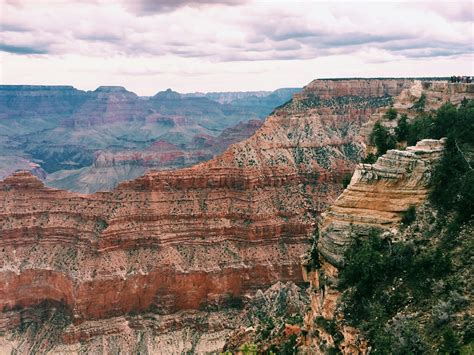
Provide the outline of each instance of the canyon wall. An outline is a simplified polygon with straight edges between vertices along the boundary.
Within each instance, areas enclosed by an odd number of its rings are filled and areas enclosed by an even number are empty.
[[[117,186],[120,182],[137,178],[150,169],[166,170],[196,164],[208,160],[222,152],[231,144],[242,141],[249,137],[264,123],[260,120],[251,120],[247,122],[241,122],[235,126],[225,129],[216,137],[205,134],[196,134],[190,143],[185,146],[178,144],[173,144],[165,140],[159,140],[154,142],[149,146],[141,150],[101,151],[95,153],[92,166],[73,170],[62,170],[46,176],[45,183],[49,186],[64,189],[72,189],[78,192],[91,193],[98,191],[108,191]]]
[[[368,236],[375,229],[392,242],[403,241],[404,234],[399,231],[403,215],[411,206],[419,207],[428,200],[429,186],[436,162],[441,158],[446,138],[440,140],[425,139],[420,141],[414,146],[401,150],[391,150],[379,157],[374,164],[358,164],[348,187],[322,215],[318,226],[319,232],[311,251],[303,260],[303,275],[305,280],[310,283],[308,290],[311,300],[311,309],[305,316],[305,326],[306,334],[302,339],[300,350],[304,353],[313,354],[322,354],[336,348],[345,354],[368,353],[368,344],[359,331],[345,323],[342,308],[342,295],[339,287],[339,275],[345,264],[344,255],[356,238]],[[474,99],[474,84],[453,84],[445,82],[427,82],[415,81],[411,87],[403,90],[393,101],[393,106],[401,114],[406,114],[411,121],[420,112],[413,109],[414,104],[423,97],[425,114],[439,108],[448,101],[458,106],[463,99]],[[393,132],[397,124],[397,120],[390,120],[384,115],[386,108],[373,113],[361,130],[361,134],[367,140],[375,122],[380,121],[384,127]]]
[[[110,190],[120,182],[138,177],[151,167],[163,170],[188,166],[210,159],[224,150],[230,143],[247,138],[258,128],[255,124],[272,112],[275,107],[287,102],[298,89],[281,89],[274,92],[242,93],[220,93],[198,96],[180,94],[169,89],[150,97],[140,97],[122,87],[112,86],[102,86],[93,91],[82,91],[69,86],[0,85],[0,180],[20,169],[31,171],[52,187],[85,193]],[[160,153],[159,143],[175,146],[172,151],[166,150]],[[108,165],[100,164],[103,159],[97,160],[99,156],[108,159]],[[217,101],[225,97],[223,103]]]
[[[373,114],[387,106],[391,99],[413,84],[411,80],[315,80],[290,102],[274,112],[254,135],[245,141],[233,145],[213,160],[186,169],[148,173],[142,177],[121,184],[113,191],[87,195],[46,188],[41,181],[27,172],[20,172],[0,182],[0,280],[0,326],[3,333],[25,328],[31,320],[28,311],[40,307],[65,309],[75,325],[132,313],[168,314],[183,310],[206,310],[224,307],[280,281],[304,282],[300,271],[300,256],[309,248],[319,214],[331,204],[341,191],[341,177],[352,171],[364,152],[365,144],[359,130]],[[58,344],[65,340],[59,337],[51,343]]]
[[[341,293],[337,288],[339,271],[344,265],[344,254],[356,236],[368,236],[374,228],[387,235],[396,236],[403,213],[411,206],[419,206],[426,201],[429,190],[429,182],[435,163],[442,156],[444,140],[427,140],[420,141],[415,147],[408,147],[405,151],[391,150],[379,158],[375,164],[362,164],[358,166],[349,185],[328,210],[322,215],[317,246],[317,252],[303,261],[303,276],[310,284],[308,291],[311,298],[311,310],[305,315],[305,323],[308,334],[305,340],[303,350],[309,353],[325,353],[327,349],[335,346],[335,339],[321,324],[320,318],[327,321],[342,320],[343,316],[338,309]],[[346,354],[363,353],[367,352],[367,345],[356,329],[346,325],[341,325],[341,332],[344,338],[338,346],[341,351]]]

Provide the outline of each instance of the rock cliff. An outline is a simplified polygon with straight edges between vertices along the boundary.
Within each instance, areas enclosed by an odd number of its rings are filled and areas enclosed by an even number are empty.
[[[408,234],[400,232],[400,223],[405,212],[412,206],[420,207],[426,203],[428,197],[430,180],[436,163],[441,158],[446,140],[423,139],[414,146],[401,150],[391,150],[379,157],[374,164],[359,164],[356,169],[347,188],[321,216],[318,235],[311,251],[303,261],[303,278],[310,283],[308,290],[311,300],[311,310],[305,315],[305,328],[308,333],[302,340],[301,351],[309,353],[325,353],[331,349],[337,348],[345,354],[367,353],[368,344],[357,329],[346,324],[342,308],[341,292],[339,275],[345,266],[344,256],[348,248],[358,238],[366,238],[375,230],[392,243],[403,242]],[[445,82],[429,82],[415,81],[411,87],[402,90],[392,103],[399,113],[406,114],[410,120],[421,111],[414,109],[415,103],[423,100],[424,110],[432,114],[446,102],[459,105],[464,98],[474,99],[474,86],[470,84],[452,84]],[[387,119],[385,115],[386,108],[373,113],[361,130],[361,135],[367,138],[376,120],[393,132],[397,121]],[[433,212],[426,212],[427,216]]]
[[[290,102],[274,112],[254,135],[245,141],[233,145],[215,159],[186,169],[148,173],[144,176],[121,184],[113,191],[86,195],[47,188],[37,178],[26,172],[17,173],[0,182],[0,280],[1,331],[9,333],[17,329],[33,332],[31,324],[38,324],[37,309],[61,309],[75,326],[96,320],[152,311],[156,314],[168,314],[184,310],[207,310],[227,306],[278,281],[302,282],[299,257],[309,247],[317,218],[341,191],[341,177],[354,169],[365,148],[360,129],[372,114],[389,103],[392,95],[397,95],[412,84],[407,80],[315,80]],[[66,335],[60,332],[43,345],[48,349],[64,342]],[[26,350],[31,339],[25,336],[22,343]],[[75,342],[83,336],[77,333],[73,338]],[[40,326],[37,330],[42,334],[47,331]]]
[[[404,211],[411,206],[419,206],[427,200],[430,177],[436,162],[442,155],[444,140],[423,140],[414,147],[408,147],[406,151],[391,150],[377,160],[376,164],[362,164],[358,166],[349,185],[328,210],[322,215],[316,252],[302,263],[304,278],[310,283],[309,292],[311,299],[311,311],[306,314],[305,321],[308,332],[304,349],[310,352],[322,353],[329,348],[334,346],[335,341],[333,337],[321,324],[320,318],[329,322],[343,315],[338,314],[337,308],[340,302],[341,293],[337,288],[339,270],[344,266],[344,252],[356,236],[367,235],[374,229],[378,229],[383,233],[396,235]],[[365,353],[367,345],[354,328],[343,326],[341,332],[344,338],[338,348],[344,353]]]
[[[164,140],[156,141],[146,148],[139,150],[109,151],[96,151],[92,166],[73,170],[63,170],[46,176],[45,182],[48,186],[86,193],[111,190],[123,181],[133,179],[143,175],[147,171],[151,169],[164,170],[193,165],[208,160],[222,152],[231,144],[242,141],[249,137],[262,125],[263,121],[259,120],[251,120],[247,122],[241,122],[235,126],[223,130],[221,134],[216,137],[202,134],[194,136],[191,142],[186,145],[177,145]]]

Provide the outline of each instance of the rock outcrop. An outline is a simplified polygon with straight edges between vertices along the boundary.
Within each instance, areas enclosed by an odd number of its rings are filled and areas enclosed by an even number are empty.
[[[435,162],[442,156],[444,140],[431,140],[427,139],[403,150],[390,150],[373,164],[359,164],[352,177],[350,184],[329,209],[323,213],[319,225],[319,232],[310,254],[303,259],[303,278],[310,283],[308,290],[311,300],[311,310],[305,315],[305,327],[308,333],[300,349],[309,353],[323,353],[336,345],[335,337],[328,329],[328,323],[338,327],[338,334],[342,334],[343,339],[337,339],[338,348],[344,353],[365,353],[368,345],[356,329],[345,325],[344,316],[339,310],[341,293],[337,288],[339,271],[344,267],[344,256],[345,252],[356,236],[367,236],[373,229],[378,230],[385,236],[396,242],[403,234],[398,233],[403,213],[411,206],[419,206],[426,202],[429,190],[429,183]],[[474,85],[462,83],[455,84],[442,81],[427,81],[415,80],[411,85],[402,89],[394,98],[392,104],[399,114],[407,114],[409,119],[413,119],[421,109],[415,106],[422,101],[421,111],[430,111],[440,108],[446,101],[458,105],[465,99],[474,99]],[[360,130],[360,135],[367,141],[375,122],[379,121],[392,133],[397,124],[397,120],[389,120],[384,115],[388,108],[384,108],[374,112]],[[370,89],[379,92],[379,87],[372,85]]]
[[[300,256],[309,247],[317,218],[341,192],[341,176],[353,171],[365,148],[359,130],[372,114],[389,103],[392,95],[397,95],[411,84],[406,80],[316,80],[290,102],[274,112],[250,139],[233,145],[217,158],[187,169],[147,173],[144,177],[120,184],[114,191],[86,195],[47,188],[29,173],[18,173],[0,182],[0,281],[1,331],[28,328],[32,317],[25,317],[32,308],[64,308],[75,326],[89,321],[151,311],[160,315],[185,310],[211,309],[228,305],[245,296],[251,296],[279,281],[301,283]],[[60,336],[53,344],[61,343]]]
[[[316,252],[302,263],[304,278],[310,283],[309,292],[311,299],[311,311],[306,314],[305,321],[308,333],[304,349],[310,352],[324,353],[325,349],[334,346],[334,339],[325,329],[318,324],[318,319],[333,320],[340,316],[337,309],[341,294],[337,289],[338,272],[344,265],[344,252],[356,236],[368,235],[374,228],[394,236],[402,218],[402,213],[412,206],[418,206],[426,201],[429,190],[429,182],[435,163],[442,156],[444,140],[427,140],[420,141],[415,147],[408,147],[405,151],[391,150],[379,158],[375,164],[359,164],[349,185],[328,210],[322,215]],[[342,326],[341,333],[345,336],[338,348],[344,353],[363,353],[367,350],[364,340],[360,338],[356,330],[348,326]]]

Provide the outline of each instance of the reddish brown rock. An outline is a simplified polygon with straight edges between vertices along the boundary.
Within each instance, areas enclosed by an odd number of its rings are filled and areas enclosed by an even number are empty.
[[[29,173],[18,173],[0,182],[0,281],[0,308],[9,311],[36,306],[45,300],[63,304],[69,309],[76,323],[148,310],[164,313],[223,305],[245,295],[253,295],[259,288],[264,289],[278,281],[303,282],[299,266],[300,256],[308,249],[318,216],[341,192],[341,177],[352,170],[363,153],[364,143],[359,133],[361,127],[376,110],[387,105],[391,95],[398,94],[409,82],[405,80],[325,80],[313,82],[291,102],[275,112],[251,138],[243,142],[235,144],[215,159],[187,169],[149,173],[138,179],[120,184],[114,191],[87,195],[46,188]],[[13,324],[0,322],[6,331]]]

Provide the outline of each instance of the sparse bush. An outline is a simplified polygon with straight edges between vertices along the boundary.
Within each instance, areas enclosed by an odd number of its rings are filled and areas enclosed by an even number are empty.
[[[460,343],[459,339],[453,329],[449,328],[444,331],[443,336],[443,341],[440,349],[440,353],[445,354],[459,354],[460,352]]]
[[[405,141],[407,138],[409,130],[408,117],[406,114],[402,114],[398,120],[397,126],[395,130],[398,142],[399,141]]]
[[[429,138],[431,137],[431,133],[433,122],[432,116],[428,114],[424,113],[420,113],[413,121],[409,126],[406,139],[409,146],[412,146],[422,139]]]
[[[362,160],[362,163],[369,164],[374,164],[376,162],[377,158],[376,154],[370,153]]]
[[[369,138],[371,144],[377,148],[377,155],[379,156],[385,154],[387,150],[395,148],[396,144],[396,140],[382,124],[378,120],[375,124],[372,132]]]
[[[246,343],[242,345],[239,350],[241,351],[243,355],[256,355],[257,353],[257,346],[254,344],[248,344]]]
[[[391,120],[395,119],[397,116],[397,110],[395,108],[391,107],[385,112],[384,116],[386,119]]]
[[[472,142],[474,142],[474,102],[472,99],[468,104],[460,107],[457,111],[453,109],[452,105],[445,105],[440,109],[435,122],[434,129],[437,135],[447,136],[447,141],[444,154],[434,172],[432,180],[432,188],[430,196],[431,201],[444,213],[451,211],[456,211],[457,224],[460,225],[468,220],[472,219],[474,207],[474,171],[468,160],[469,159],[462,149],[469,151],[472,147]],[[442,122],[445,118],[450,124]]]
[[[291,334],[287,342],[283,344],[282,348],[280,353],[285,355],[296,354],[296,348],[297,338],[296,334]]]
[[[416,110],[416,111],[420,112],[424,111],[424,110],[426,103],[426,96],[423,92],[422,94],[418,100],[416,101],[412,107],[412,109]]]
[[[344,189],[349,185],[351,180],[352,176],[351,174],[345,174],[342,179],[342,185]]]
[[[401,222],[405,225],[410,225],[416,218],[416,208],[414,205],[410,205],[407,211],[403,212]]]

